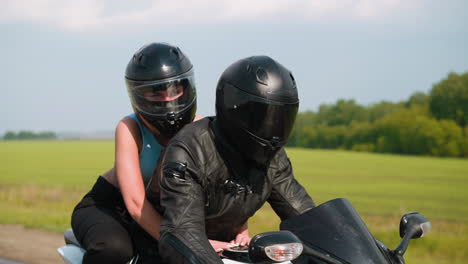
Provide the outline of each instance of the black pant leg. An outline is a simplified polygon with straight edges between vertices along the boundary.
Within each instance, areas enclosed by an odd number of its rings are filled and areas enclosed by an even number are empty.
[[[75,211],[72,218],[72,227],[76,237],[86,251],[83,260],[83,264],[106,263],[125,264],[133,257],[134,253],[132,241],[129,231],[114,214],[105,209],[92,206],[90,207],[82,208]]]
[[[92,189],[78,204],[73,211],[71,224],[76,237],[86,251],[83,261],[84,264],[105,263],[126,263],[134,256],[134,249],[131,236],[130,226],[131,218],[126,209],[121,195],[118,189],[109,183],[104,178],[99,177]]]
[[[132,226],[132,237],[135,250],[139,257],[139,264],[159,264],[163,262],[159,254],[158,241],[155,239],[136,223],[134,222]]]

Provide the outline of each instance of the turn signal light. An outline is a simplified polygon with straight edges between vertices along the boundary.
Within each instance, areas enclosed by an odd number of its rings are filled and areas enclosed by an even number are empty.
[[[269,246],[265,247],[265,252],[268,257],[272,260],[276,262],[280,262],[289,261],[295,259],[302,253],[303,249],[303,245],[300,243],[288,243],[286,244],[276,244]]]

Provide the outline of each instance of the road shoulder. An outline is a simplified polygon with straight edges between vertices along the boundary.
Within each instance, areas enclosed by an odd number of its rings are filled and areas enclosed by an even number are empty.
[[[17,225],[0,225],[0,257],[23,262],[30,264],[42,264],[59,263],[63,262],[57,253],[56,249],[64,244],[62,234],[55,233],[41,230],[24,228],[24,227]]]

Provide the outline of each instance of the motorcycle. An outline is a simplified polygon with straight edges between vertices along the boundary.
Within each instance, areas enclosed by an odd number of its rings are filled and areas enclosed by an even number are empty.
[[[400,221],[399,232],[402,239],[400,243],[395,249],[391,250],[381,242],[374,238],[356,211],[348,200],[343,198],[338,198],[322,204],[300,215],[289,218],[281,222],[279,231],[268,232],[255,235],[252,239],[248,248],[233,248],[223,251],[221,258],[224,264],[267,263],[289,263],[300,264],[304,263],[325,264],[406,264],[403,256],[409,245],[410,240],[426,236],[431,227],[430,222],[422,215],[416,212],[411,212],[403,215]],[[58,249],[59,254],[67,264],[81,264],[85,250],[81,248],[70,229],[64,233],[66,245]],[[129,264],[137,264],[139,260],[137,255]]]

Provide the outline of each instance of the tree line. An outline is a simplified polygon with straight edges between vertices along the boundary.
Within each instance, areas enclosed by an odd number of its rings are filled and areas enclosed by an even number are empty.
[[[392,102],[384,101],[366,106],[358,104],[355,100],[340,99],[334,104],[322,104],[316,112],[312,111],[302,112],[298,114],[294,128],[287,146],[296,147],[330,149],[341,149],[372,152],[437,156],[458,157],[468,157],[468,72],[463,74],[449,73],[447,77],[434,85],[428,93],[418,92],[413,94],[406,100],[399,102]],[[3,135],[3,140],[44,139],[57,139],[57,134],[49,131],[36,133],[29,131],[21,131],[17,133],[9,131]]]
[[[50,131],[40,132],[36,133],[31,131],[20,131],[18,132],[8,131],[4,134],[3,139],[6,140],[32,140],[45,139],[49,140],[53,139],[57,139],[57,137],[56,133]]]
[[[444,79],[434,85],[429,93],[419,92],[414,93],[406,100],[396,103],[384,101],[366,106],[358,104],[353,100],[340,99],[334,104],[322,104],[316,112],[310,111],[299,113],[288,146],[309,148],[338,149],[373,152],[455,157],[468,157],[468,72],[463,74],[451,73]]]

